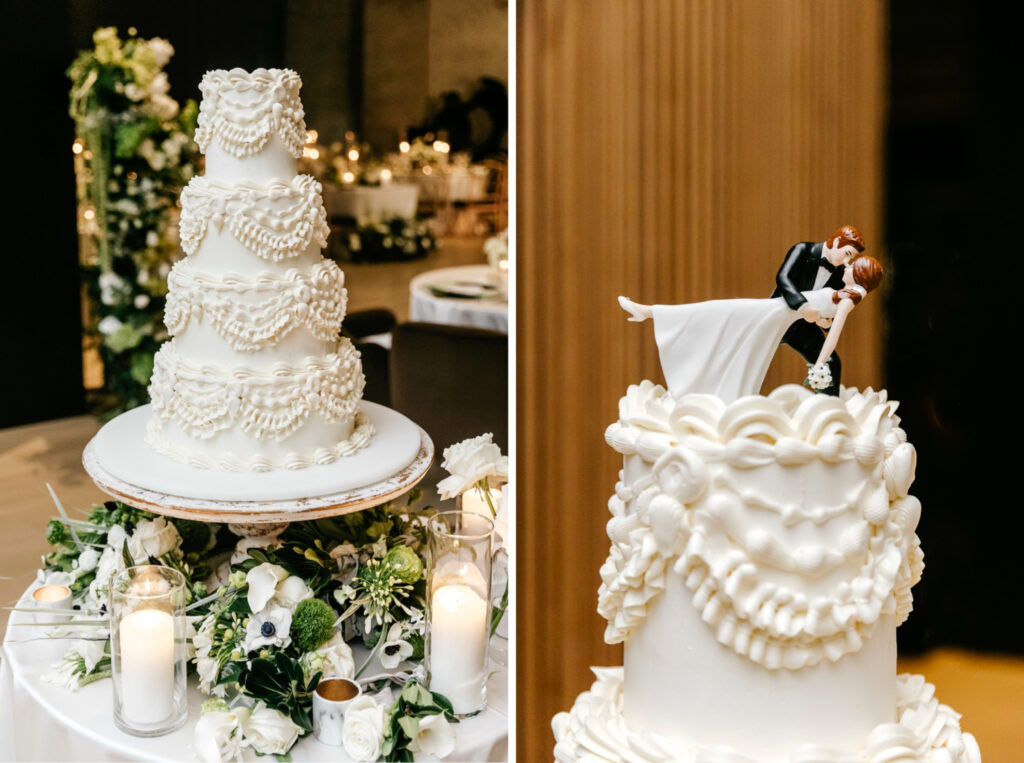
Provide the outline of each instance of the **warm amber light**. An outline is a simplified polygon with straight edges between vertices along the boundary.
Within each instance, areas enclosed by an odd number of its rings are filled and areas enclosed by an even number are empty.
[[[440,153],[448,153],[450,150],[450,145],[444,141],[438,140],[433,142],[433,146],[434,150]]]
[[[380,175],[382,181],[389,181],[392,177],[392,172],[386,168],[381,170]]]
[[[82,153],[84,149],[84,146],[81,140],[76,140],[73,144],[72,149],[73,153],[77,155]]]
[[[355,174],[350,171],[346,171],[342,176],[342,180],[346,183],[350,183],[354,182],[355,178]]]
[[[91,209],[88,209],[83,212],[83,216],[86,220],[90,220],[94,219],[95,215],[95,211]]]
[[[399,144],[399,150],[403,153],[407,153],[410,149],[410,145],[408,141],[403,140]]]
[[[357,161],[359,158],[359,152],[357,148],[353,148],[348,151],[347,156],[350,161]]]
[[[312,129],[307,131],[306,138],[306,143],[309,144],[316,143],[318,139],[318,132]]]

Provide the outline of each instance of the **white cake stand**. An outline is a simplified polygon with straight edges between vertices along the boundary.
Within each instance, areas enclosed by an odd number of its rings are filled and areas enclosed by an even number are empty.
[[[434,450],[432,441],[424,430],[401,414],[383,406],[363,401],[360,408],[376,429],[370,444],[356,453],[329,464],[298,469],[263,472],[229,472],[204,469],[170,459],[149,448],[143,437],[152,411],[149,404],[122,414],[105,425],[88,444],[83,453],[84,468],[100,489],[121,502],[159,514],[200,521],[232,523],[232,530],[243,535],[257,535],[272,531],[283,524],[345,514],[384,503],[411,489],[424,477],[432,462]]]

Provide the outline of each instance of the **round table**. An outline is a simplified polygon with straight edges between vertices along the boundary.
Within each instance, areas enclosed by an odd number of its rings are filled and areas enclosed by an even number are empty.
[[[323,201],[329,217],[353,217],[360,225],[370,221],[381,221],[391,218],[413,219],[416,214],[420,188],[418,184],[410,183],[393,182],[377,186],[368,186],[325,184],[323,190]]]
[[[193,728],[201,713],[201,703],[208,698],[197,689],[194,675],[189,678],[189,719],[183,728],[161,737],[144,738],[127,735],[114,725],[111,679],[103,679],[74,691],[41,680],[55,662],[61,658],[71,642],[45,639],[42,627],[20,624],[33,622],[31,613],[12,612],[0,657],[0,760],[123,761],[176,761],[197,760],[192,742]],[[456,725],[456,748],[446,761],[505,761],[508,755],[508,668],[493,663],[488,686],[488,705],[483,712]],[[290,752],[292,761],[350,761],[343,748],[323,745],[310,735],[299,741]],[[272,760],[257,756],[247,747],[243,760]],[[19,606],[30,606],[32,587],[23,596]],[[366,675],[373,675],[376,667],[371,664]],[[436,760],[431,755],[416,760]],[[354,648],[358,665],[361,654]]]
[[[470,265],[431,270],[417,275],[410,283],[410,321],[416,321],[479,328],[508,333],[508,307],[506,287],[498,273],[488,265]],[[495,287],[494,294],[482,297],[453,296],[447,289],[472,291],[474,285],[487,285]]]

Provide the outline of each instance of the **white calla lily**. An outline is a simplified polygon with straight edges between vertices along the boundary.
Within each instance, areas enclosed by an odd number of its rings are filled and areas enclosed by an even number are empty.
[[[446,717],[442,714],[438,714],[419,719],[419,733],[416,738],[411,741],[408,748],[411,752],[435,756],[441,760],[450,754],[455,748],[455,733]]]

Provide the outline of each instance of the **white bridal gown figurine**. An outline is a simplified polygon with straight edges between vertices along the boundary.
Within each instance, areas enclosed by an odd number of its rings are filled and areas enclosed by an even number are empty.
[[[641,322],[653,317],[655,337],[662,367],[670,393],[677,399],[689,393],[713,394],[728,403],[746,395],[758,394],[774,354],[788,328],[802,316],[790,307],[783,298],[715,300],[681,305],[643,305],[619,296],[619,303],[631,316],[629,320]],[[878,286],[882,278],[882,267],[876,259],[862,254],[843,273],[844,288],[838,290],[828,287],[802,292],[810,305],[820,311],[816,323],[824,327],[830,323],[829,331],[809,377],[810,386],[820,390],[832,386],[826,363],[835,347],[849,314],[865,295]]]

